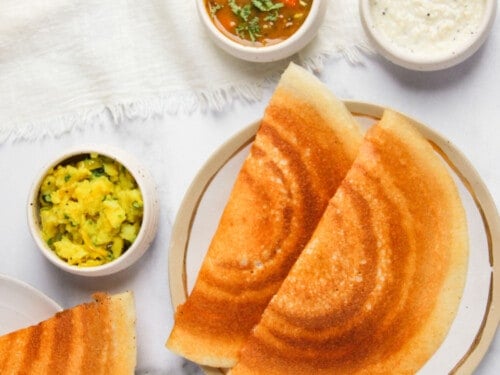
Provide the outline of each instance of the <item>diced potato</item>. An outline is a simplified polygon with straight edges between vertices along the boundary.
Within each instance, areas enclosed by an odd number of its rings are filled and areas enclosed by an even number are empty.
[[[121,224],[125,221],[126,217],[125,211],[120,205],[118,201],[114,200],[106,200],[102,202],[103,204],[103,212],[113,228],[119,228]]]
[[[86,267],[102,264],[119,257],[136,238],[142,221],[143,211],[142,195],[133,177],[122,165],[108,158],[92,153],[89,158],[75,163],[59,166],[48,172],[41,185],[39,195],[41,225],[43,238],[59,256],[70,264]]]
[[[123,238],[119,236],[115,236],[112,241],[112,245],[111,248],[114,258],[115,258],[119,257],[122,253],[124,248],[124,242]]]
[[[68,263],[73,265],[83,263],[89,254],[87,250],[84,246],[80,244],[76,244],[71,241],[66,237],[63,237],[60,241],[54,242],[54,248],[57,255],[68,262]]]
[[[127,223],[122,225],[120,235],[122,238],[132,243],[136,238],[140,228],[140,223],[130,224]]]

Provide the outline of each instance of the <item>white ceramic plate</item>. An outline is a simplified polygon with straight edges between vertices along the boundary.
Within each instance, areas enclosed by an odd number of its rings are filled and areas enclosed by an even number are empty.
[[[492,277],[500,273],[499,261],[494,262],[494,258],[500,257],[500,219],[493,201],[480,177],[461,152],[454,147],[450,142],[426,126],[413,120],[419,130],[429,141],[447,164],[458,186],[467,215],[470,241],[470,254],[467,281],[461,304],[456,318],[445,341],[435,354],[421,370],[420,374],[471,373],[483,357],[494,336],[500,317],[500,309],[493,307],[500,302],[500,289],[497,278]],[[200,171],[191,185],[180,208],[173,228],[169,259],[169,273],[172,302],[175,308],[186,300],[188,294],[192,288],[209,243],[214,232],[236,177],[257,131],[259,124],[254,123],[229,140],[211,157]],[[349,110],[356,116],[364,130],[381,118],[384,108],[374,105],[356,102],[346,102]],[[218,369],[204,368],[206,374],[219,374],[224,371]]]
[[[33,287],[25,283],[0,274],[0,335],[2,335],[38,323],[49,318],[62,309],[58,304]]]

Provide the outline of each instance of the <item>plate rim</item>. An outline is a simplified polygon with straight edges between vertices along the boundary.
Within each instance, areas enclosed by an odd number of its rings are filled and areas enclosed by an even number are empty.
[[[408,118],[431,144],[459,178],[471,196],[481,216],[487,240],[491,273],[487,304],[481,325],[471,345],[452,370],[452,374],[468,374],[474,371],[485,355],[495,335],[500,319],[500,308],[495,308],[500,302],[500,285],[496,275],[500,274],[500,265],[495,256],[500,257],[500,217],[493,199],[486,185],[475,168],[460,150],[438,132],[415,119],[397,110],[390,109]],[[226,141],[214,151],[197,173],[188,188],[180,205],[172,228],[168,259],[169,288],[174,315],[178,305],[184,302],[188,296],[187,282],[186,257],[191,229],[201,200],[212,180],[234,155],[253,141],[261,120],[260,119],[249,124]],[[390,108],[379,105],[360,101],[344,100],[345,105],[353,115],[380,120],[385,109]],[[225,372],[221,369],[201,366],[207,375],[219,375]]]
[[[0,274],[0,284],[4,283],[7,284],[8,289],[17,288],[21,289],[27,292],[31,298],[29,299],[34,299],[34,296],[44,303],[45,305],[53,310],[54,314],[63,310],[63,309],[59,304],[39,290],[30,284],[26,282],[11,276],[4,274]],[[35,324],[39,323],[39,321],[34,321],[30,324]],[[8,334],[15,331],[13,330],[4,334]],[[11,303],[6,306],[13,305],[15,304]]]

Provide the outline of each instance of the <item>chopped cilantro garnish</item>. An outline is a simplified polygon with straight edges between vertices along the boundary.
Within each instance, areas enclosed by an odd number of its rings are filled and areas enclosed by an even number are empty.
[[[216,4],[209,4],[210,13],[213,18],[217,12],[224,7],[224,6],[218,3],[214,3]]]
[[[250,4],[246,4],[246,5],[242,7],[237,4],[235,0],[229,0],[228,3],[233,13],[239,17],[244,21],[248,21],[248,17],[250,16],[251,10],[251,6]]]
[[[264,21],[269,22],[275,22],[278,18],[279,15],[278,10],[274,10],[274,11],[269,13],[265,18],[264,16]]]
[[[260,32],[259,19],[258,17],[254,17],[253,19],[248,22],[248,30],[247,30],[252,41],[255,41],[259,36],[260,38]]]
[[[240,38],[254,42],[260,42],[264,45],[273,40],[281,40],[290,36],[301,25],[303,17],[301,15],[301,21],[297,22],[297,26],[290,23],[288,19],[309,11],[309,9],[296,9],[299,0],[209,0],[208,4],[208,12],[221,23],[224,28],[231,33],[233,33]],[[225,8],[222,12],[215,15],[223,6]],[[310,2],[305,2],[307,8],[310,8]],[[304,0],[300,0],[300,4],[303,5]]]
[[[252,0],[252,4],[258,9],[263,12],[268,12],[274,10],[276,10],[283,7],[285,5],[282,3],[275,3],[274,4],[272,0]]]
[[[236,27],[236,31],[239,37],[245,40],[245,37],[248,33],[248,37],[252,42],[257,40],[257,38],[261,36],[260,33],[259,19],[258,17],[254,17],[253,19],[247,22],[241,24]]]
[[[92,170],[92,174],[94,177],[98,177],[103,175],[105,174],[105,170],[104,167],[99,167],[101,168],[97,168]]]

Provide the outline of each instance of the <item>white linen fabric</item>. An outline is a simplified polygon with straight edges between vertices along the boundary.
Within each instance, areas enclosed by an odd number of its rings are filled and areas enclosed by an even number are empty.
[[[146,117],[163,113],[188,112],[207,109],[220,110],[235,99],[258,100],[265,85],[276,80],[289,60],[270,64],[249,63],[235,59],[216,47],[209,39],[197,15],[194,0],[151,0],[147,1],[117,0],[100,1],[94,0],[1,0],[0,5],[0,141],[26,139],[32,140],[49,135],[57,136],[73,129],[100,124],[107,118],[118,124],[123,117]],[[335,55],[344,56],[352,61],[359,61],[359,52],[371,50],[359,20],[358,2],[354,0],[331,0],[324,23],[314,41],[292,59],[311,70],[320,70],[325,58]]]

